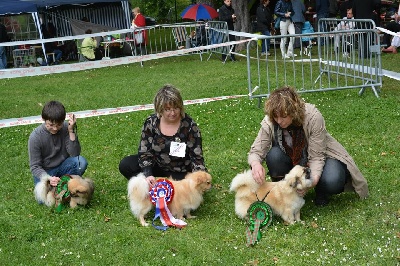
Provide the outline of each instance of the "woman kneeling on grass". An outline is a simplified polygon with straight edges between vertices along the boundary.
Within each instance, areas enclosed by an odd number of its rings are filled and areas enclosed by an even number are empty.
[[[261,163],[265,160],[268,168],[270,177],[273,182],[281,180],[296,165],[308,166],[311,170],[311,176],[316,193],[315,202],[316,206],[326,206],[329,202],[329,197],[334,194],[339,194],[344,191],[355,191],[363,199],[368,196],[368,187],[367,182],[351,157],[342,145],[327,132],[323,116],[314,105],[304,102],[293,88],[284,87],[273,91],[265,104],[265,111],[266,115],[262,121],[258,135],[252,145],[248,157],[248,162],[252,169],[252,175],[257,183],[265,182],[265,170]],[[307,191],[298,191],[299,195],[304,196]]]
[[[154,186],[156,177],[167,177],[171,176],[174,180],[179,180],[183,179],[187,173],[201,170],[206,172],[203,155],[202,146],[202,139],[199,127],[197,125],[189,115],[185,113],[182,98],[179,90],[170,85],[166,85],[159,90],[154,99],[154,107],[156,113],[148,117],[145,121],[142,129],[141,138],[139,145],[138,154],[125,157],[120,162],[119,169],[122,175],[128,179],[143,172],[150,186]]]

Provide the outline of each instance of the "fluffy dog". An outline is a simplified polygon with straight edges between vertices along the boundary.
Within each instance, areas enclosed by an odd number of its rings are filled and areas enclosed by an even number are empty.
[[[81,205],[85,205],[89,203],[93,195],[94,191],[94,183],[92,179],[88,178],[83,178],[78,175],[70,175],[71,179],[68,181],[67,186],[71,196],[69,200],[69,204],[71,208],[75,208],[78,204]],[[55,187],[51,187],[49,179],[44,181],[40,181],[35,187],[34,191],[35,197],[37,201],[45,204],[45,205],[50,207],[54,205],[56,201],[55,191]]]
[[[183,180],[176,181],[169,179],[172,183],[174,188],[174,196],[168,207],[173,216],[178,219],[183,219],[183,215],[187,218],[196,218],[190,214],[190,211],[197,209],[203,201],[203,194],[211,188],[212,177],[209,173],[202,171],[196,171],[198,172],[188,173]],[[128,199],[130,203],[130,207],[131,211],[136,218],[138,218],[142,226],[146,226],[150,225],[145,220],[145,215],[152,209],[153,205],[151,202],[149,192],[150,188],[143,173],[140,174],[131,178],[128,183]]]
[[[292,224],[296,221],[300,221],[300,210],[306,201],[298,195],[297,190],[305,189],[311,187],[312,183],[310,179],[310,172],[309,168],[304,167],[297,165],[286,175],[284,179],[278,182],[265,182],[264,184],[260,185],[256,183],[252,176],[251,170],[248,170],[235,176],[231,183],[230,190],[236,192],[235,199],[235,213],[241,218],[246,218],[248,209],[252,203],[258,200],[262,200],[270,205],[274,213],[280,216],[284,220],[285,224]]]

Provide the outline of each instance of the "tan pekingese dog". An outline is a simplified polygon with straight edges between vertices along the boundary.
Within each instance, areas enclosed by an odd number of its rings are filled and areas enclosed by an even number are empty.
[[[69,204],[71,208],[75,208],[78,205],[85,205],[89,203],[93,195],[94,191],[94,183],[92,179],[88,178],[83,178],[78,175],[70,175],[71,179],[68,181],[67,186],[71,196],[69,200]],[[51,186],[49,180],[38,182],[38,184],[35,187],[34,192],[36,200],[43,203],[47,206],[51,207],[56,203],[55,188]]]
[[[286,224],[292,224],[296,221],[300,221],[300,210],[306,201],[297,193],[297,191],[311,187],[312,183],[310,176],[310,172],[309,168],[296,165],[285,177],[284,179],[278,182],[265,182],[264,184],[260,185],[253,179],[251,170],[247,170],[235,176],[231,183],[230,190],[236,192],[235,199],[235,213],[241,218],[246,218],[249,207],[254,202],[258,200],[264,201],[270,205],[274,213],[280,216]]]
[[[183,180],[176,181],[171,179],[168,179],[172,182],[174,190],[174,195],[171,202],[169,203],[168,208],[173,216],[178,219],[183,219],[183,215],[187,218],[196,218],[190,214],[190,212],[197,209],[203,201],[203,194],[211,188],[212,177],[209,173],[202,171],[197,171],[192,173],[188,173]],[[128,199],[130,203],[131,211],[136,218],[138,218],[142,226],[146,226],[150,225],[145,221],[145,215],[152,209],[153,205],[151,201],[149,192],[150,188],[143,173],[141,173],[131,178],[128,183]]]

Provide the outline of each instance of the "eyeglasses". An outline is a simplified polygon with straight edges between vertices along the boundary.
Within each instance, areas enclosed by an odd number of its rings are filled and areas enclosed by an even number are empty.
[[[180,112],[180,108],[167,108],[163,110],[167,113],[172,113],[172,112],[176,113]]]

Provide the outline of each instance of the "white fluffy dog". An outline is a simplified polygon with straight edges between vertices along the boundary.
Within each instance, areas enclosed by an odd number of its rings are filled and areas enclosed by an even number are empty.
[[[230,190],[236,192],[235,199],[235,212],[242,219],[247,217],[247,211],[252,203],[258,200],[263,200],[270,205],[274,213],[280,216],[284,220],[285,224],[292,224],[296,221],[300,221],[300,210],[306,201],[297,193],[297,189],[301,190],[311,187],[312,183],[310,179],[310,172],[309,168],[304,167],[297,165],[286,175],[284,179],[278,182],[264,182],[264,184],[260,185],[253,179],[251,170],[247,170],[235,176],[231,183]]]
[[[71,208],[75,208],[78,205],[84,205],[88,204],[92,197],[94,192],[94,182],[89,178],[83,178],[78,175],[70,175],[71,178],[68,182],[68,189],[71,196],[69,200],[69,204]],[[56,204],[55,187],[50,186],[50,182],[47,178],[38,183],[35,187],[34,191],[35,199],[39,202],[43,203],[47,206],[51,207]]]

